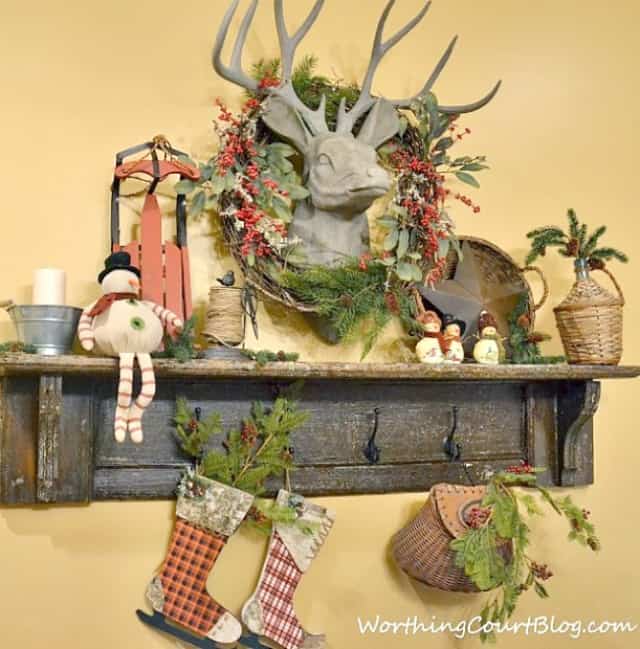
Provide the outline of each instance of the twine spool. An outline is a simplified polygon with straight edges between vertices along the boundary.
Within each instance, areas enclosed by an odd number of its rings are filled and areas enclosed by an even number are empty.
[[[242,302],[242,288],[236,287],[212,286],[209,292],[209,303],[207,309],[205,327],[202,334],[210,343],[232,346],[240,344],[244,338],[244,312]]]

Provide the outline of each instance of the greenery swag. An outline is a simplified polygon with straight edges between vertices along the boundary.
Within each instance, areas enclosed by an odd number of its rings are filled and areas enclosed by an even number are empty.
[[[240,429],[230,431],[222,443],[222,450],[213,450],[208,446],[212,438],[222,434],[221,418],[219,413],[215,412],[202,419],[199,409],[192,409],[186,400],[181,398],[177,400],[174,421],[177,439],[184,452],[195,460],[194,473],[237,488],[257,496],[265,493],[265,482],[270,478],[283,479],[288,472],[293,470],[293,450],[290,443],[290,433],[306,421],[308,414],[299,410],[294,398],[301,384],[295,384],[278,396],[270,409],[259,402],[254,403],[250,415],[244,420]],[[269,532],[272,522],[296,522],[295,511],[287,507],[280,507],[273,501],[257,497],[245,522],[261,531]]]
[[[549,505],[556,513],[565,517],[570,527],[568,538],[595,551],[600,550],[600,543],[596,535],[594,526],[590,521],[590,512],[575,505],[569,495],[561,499],[554,498],[548,490],[537,484],[537,473],[544,471],[522,463],[494,475],[488,482],[486,495],[479,506],[471,508],[467,513],[466,521],[471,529],[462,537],[451,542],[451,547],[456,553],[456,565],[464,569],[466,574],[481,591],[499,589],[498,593],[489,600],[482,610],[481,617],[483,626],[503,623],[513,615],[519,596],[532,588],[541,599],[549,596],[543,583],[554,575],[547,566],[534,561],[527,553],[530,543],[530,530],[525,517],[542,515],[543,511],[532,494],[513,487],[528,487],[537,491],[543,504]],[[481,635],[482,641],[495,640],[495,633],[489,630]],[[505,545],[510,545],[510,551],[505,553]]]

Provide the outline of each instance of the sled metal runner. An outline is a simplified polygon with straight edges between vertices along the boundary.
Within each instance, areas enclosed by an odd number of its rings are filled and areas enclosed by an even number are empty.
[[[161,632],[172,636],[180,641],[188,643],[200,649],[230,649],[231,645],[221,645],[207,638],[199,638],[188,631],[179,627],[169,623],[161,613],[155,612],[150,615],[141,610],[137,610],[136,614],[140,621],[149,626]],[[262,644],[257,636],[245,630],[245,634],[233,645],[233,649],[267,649],[266,645]]]

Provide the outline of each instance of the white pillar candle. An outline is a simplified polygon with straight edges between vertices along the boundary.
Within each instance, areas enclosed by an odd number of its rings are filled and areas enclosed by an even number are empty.
[[[34,271],[33,295],[33,305],[66,305],[66,275],[64,270],[51,268],[42,268]]]

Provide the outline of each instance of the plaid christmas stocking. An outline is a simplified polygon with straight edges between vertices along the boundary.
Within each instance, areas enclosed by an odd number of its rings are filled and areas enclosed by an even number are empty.
[[[325,645],[325,635],[311,635],[302,628],[294,612],[293,597],[302,576],[308,569],[330,531],[334,521],[334,514],[319,506],[307,502],[300,496],[281,490],[278,496],[278,505],[295,507],[298,514],[298,522],[291,524],[276,523],[273,528],[267,555],[256,591],[243,607],[242,620],[252,633],[265,637],[286,649],[322,649]]]
[[[241,491],[199,476],[188,475],[183,478],[178,489],[175,527],[167,556],[160,571],[152,581],[147,590],[147,597],[154,609],[172,621],[184,627],[199,637],[222,643],[232,643],[240,638],[242,631],[241,623],[207,593],[206,583],[212,568],[230,536],[236,531],[253,503],[253,496]]]

